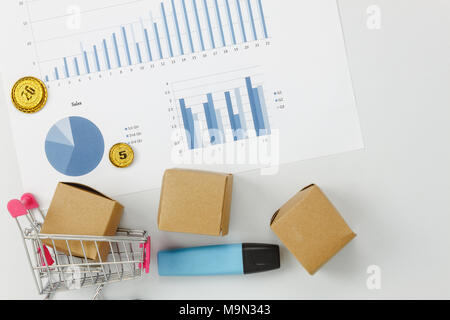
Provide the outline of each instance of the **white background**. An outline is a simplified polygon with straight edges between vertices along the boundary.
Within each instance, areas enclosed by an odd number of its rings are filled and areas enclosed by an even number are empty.
[[[450,1],[444,0],[339,0],[340,10],[366,150],[283,165],[276,176],[262,176],[256,171],[237,175],[234,184],[230,235],[220,238],[164,233],[156,229],[159,189],[117,198],[126,208],[122,226],[145,228],[159,239],[153,244],[152,273],[140,280],[110,285],[105,289],[104,298],[149,299],[232,299],[399,298],[450,298],[450,157],[449,139],[450,133]],[[161,278],[156,275],[155,252],[161,248],[233,242],[279,242],[269,227],[270,216],[292,195],[311,182],[317,183],[331,199],[358,236],[314,276],[310,276],[283,246],[281,251],[282,268],[277,271],[242,277],[184,278]],[[22,190],[5,107],[0,107],[1,156],[0,161],[0,251],[2,255],[0,267],[0,298],[40,298],[36,293],[18,232],[5,208],[8,200],[21,194]],[[381,267],[381,290],[368,290],[366,270],[371,264]],[[372,4],[381,8],[381,30],[369,30],[366,25],[368,17],[366,10]],[[55,298],[91,298],[94,289],[60,294]]]

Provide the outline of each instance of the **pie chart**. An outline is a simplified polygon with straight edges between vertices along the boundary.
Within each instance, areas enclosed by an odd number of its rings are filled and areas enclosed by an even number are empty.
[[[72,116],[63,119],[59,121],[50,128],[45,141],[45,152],[48,160],[54,169],[67,176],[80,176],[88,174],[95,169],[103,158],[104,150],[104,140],[102,134],[96,125],[89,120],[82,117]]]

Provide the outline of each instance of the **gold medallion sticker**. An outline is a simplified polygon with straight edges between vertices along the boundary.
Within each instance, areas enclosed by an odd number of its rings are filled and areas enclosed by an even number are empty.
[[[14,85],[12,89],[11,94],[12,101],[15,107],[22,112],[27,113],[35,113],[42,109],[46,103],[48,94],[47,89],[44,83],[40,80],[36,78],[32,77],[25,77],[18,80]]]
[[[109,155],[110,160],[113,165],[120,168],[124,168],[130,166],[132,163],[134,159],[134,152],[132,148],[128,144],[122,143],[118,143],[111,147]]]

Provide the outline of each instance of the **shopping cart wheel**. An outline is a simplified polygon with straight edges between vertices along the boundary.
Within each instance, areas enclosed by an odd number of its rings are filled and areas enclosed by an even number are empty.
[[[102,284],[100,285],[99,285],[96,289],[95,293],[92,299],[93,300],[99,300],[105,286],[106,285]]]

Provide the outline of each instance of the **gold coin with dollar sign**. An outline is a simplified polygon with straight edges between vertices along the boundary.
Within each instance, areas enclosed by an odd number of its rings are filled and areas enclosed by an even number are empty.
[[[12,89],[11,94],[12,101],[15,107],[20,111],[26,113],[35,113],[42,109],[46,105],[48,95],[46,86],[42,81],[34,77],[25,77],[18,80],[14,85]]]
[[[118,143],[111,147],[109,155],[110,160],[113,165],[119,168],[124,168],[130,166],[134,160],[134,152],[132,148],[128,144],[124,143]]]

